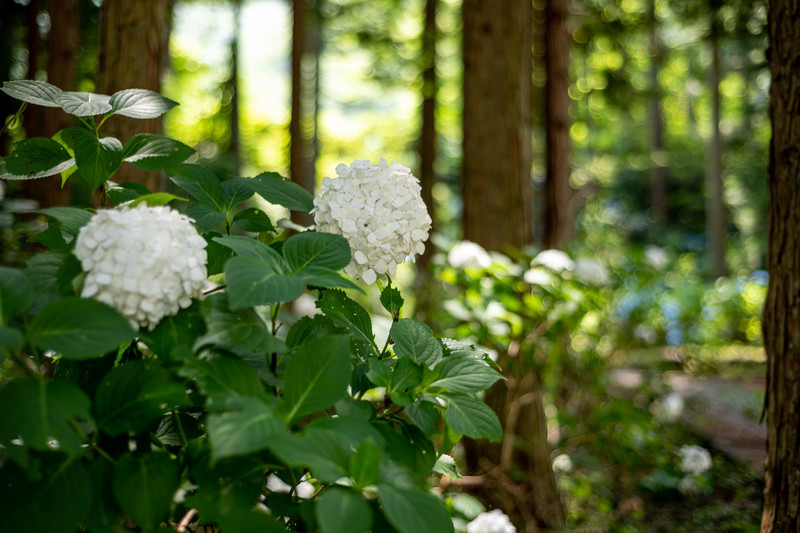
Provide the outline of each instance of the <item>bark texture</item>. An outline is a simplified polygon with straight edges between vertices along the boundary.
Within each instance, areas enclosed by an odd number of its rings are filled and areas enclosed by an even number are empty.
[[[569,182],[571,170],[570,160],[569,111],[569,52],[571,37],[568,26],[569,0],[547,0],[545,4],[545,66],[547,75],[545,110],[546,140],[545,222],[545,248],[563,249],[574,236],[573,219],[573,193]]]
[[[522,247],[532,241],[531,132],[532,6],[529,0],[465,0],[463,4],[464,126],[462,184],[464,237],[489,249],[500,251],[509,246]]]
[[[119,90],[131,88],[141,88],[160,92],[162,72],[167,51],[168,27],[168,0],[104,0],[101,9],[100,57],[96,82],[97,92],[110,95]],[[162,130],[161,118],[145,120],[114,116],[104,125],[104,132],[119,139],[124,143],[138,133],[160,134]],[[131,181],[142,183],[152,191],[161,190],[163,185],[157,173],[144,171],[124,163],[113,179],[118,182]]]
[[[463,0],[464,112],[464,155],[462,183],[464,237],[488,249],[501,251],[524,246],[532,242],[531,119],[533,16],[530,0]],[[547,441],[540,378],[531,353],[525,353],[526,347],[516,343],[510,347],[497,347],[508,379],[489,390],[485,400],[503,422],[504,433],[501,445],[464,439],[471,490],[493,507],[502,509],[515,523],[519,531],[528,533],[548,529],[558,529],[562,523],[563,512],[554,483]]]
[[[650,83],[650,92],[648,100],[648,109],[650,132],[650,191],[651,219],[657,231],[658,223],[663,223],[667,219],[668,204],[666,154],[664,147],[664,131],[663,118],[661,110],[661,88],[658,80],[663,60],[662,47],[658,29],[658,22],[655,10],[656,0],[648,0],[648,16],[650,27],[650,49],[651,65],[649,73]]]
[[[768,22],[770,45],[768,57],[772,78],[769,110],[773,131],[771,142],[768,185],[769,195],[769,237],[768,258],[769,284],[763,319],[765,348],[767,355],[767,379],[766,406],[768,434],[765,476],[764,509],[761,531],[765,533],[800,532],[800,80],[797,75],[800,58],[800,5],[796,0],[770,0]]]
[[[436,224],[432,190],[436,181],[435,168],[436,150],[437,152],[435,114],[436,108],[437,80],[435,66],[435,50],[437,34],[436,27],[436,12],[438,0],[426,0],[425,9],[425,24],[422,36],[422,69],[423,87],[421,115],[421,125],[418,149],[420,160],[420,165],[418,177],[420,181],[422,198],[433,221],[432,231],[436,230]],[[433,249],[432,245],[427,245],[425,253],[416,258],[418,269],[424,271],[428,270]]]
[[[721,78],[721,67],[719,43],[719,36],[721,32],[721,25],[716,9],[712,13],[712,29],[710,42],[712,57],[712,66],[710,74],[710,79],[712,103],[712,136],[709,142],[708,159],[708,169],[706,183],[706,212],[708,241],[711,262],[709,276],[712,280],[726,275],[725,256],[725,212],[723,194],[722,142],[720,126],[721,116],[721,96],[719,86]]]

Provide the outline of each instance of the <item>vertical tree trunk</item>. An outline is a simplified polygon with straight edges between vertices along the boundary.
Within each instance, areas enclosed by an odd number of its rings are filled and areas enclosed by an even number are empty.
[[[168,10],[167,0],[103,0],[101,10],[100,52],[96,85],[98,93],[111,94],[122,89],[139,88],[160,91],[162,72],[167,49],[168,26],[167,22]],[[162,130],[161,118],[144,120],[115,116],[106,123],[105,132],[125,142],[136,134],[145,133],[160,134]],[[119,182],[134,181],[144,184],[152,191],[161,190],[162,184],[157,173],[143,171],[124,163],[114,179]]]
[[[709,148],[708,173],[706,183],[706,203],[707,230],[711,263],[709,273],[711,280],[726,275],[725,258],[725,214],[723,196],[722,157],[722,145],[720,128],[721,112],[721,100],[719,86],[721,73],[719,43],[719,34],[720,30],[717,11],[713,9],[712,14],[711,46],[712,56],[711,82],[712,100],[712,124],[713,130]]]
[[[567,24],[569,0],[547,0],[545,4],[545,65],[547,78],[545,115],[546,131],[545,230],[545,247],[562,249],[573,237],[572,191],[569,182],[571,170],[569,159],[570,154],[569,119],[569,52],[571,37]]]
[[[422,77],[423,81],[421,117],[421,127],[418,147],[420,160],[419,177],[422,190],[422,198],[434,223],[431,231],[435,231],[436,223],[432,190],[436,180],[434,167],[437,148],[435,114],[436,108],[437,82],[435,66],[437,32],[436,27],[436,13],[438,0],[425,0],[425,24],[422,36]],[[432,247],[428,246],[424,254],[416,258],[419,271],[427,271],[432,253]]]
[[[650,49],[651,65],[649,73],[650,81],[650,92],[648,100],[649,121],[651,130],[650,139],[650,192],[651,220],[655,229],[666,220],[668,207],[666,154],[664,149],[663,132],[663,120],[661,110],[661,91],[658,78],[662,63],[662,48],[658,33],[658,22],[656,16],[656,0],[648,0],[648,15],[650,26]]]
[[[239,50],[241,19],[241,0],[235,0],[233,4],[233,34],[231,38],[231,73],[229,83],[231,94],[230,107],[230,139],[228,150],[232,160],[233,174],[239,177],[241,169],[241,162],[239,112]]]
[[[76,0],[50,0],[48,7],[51,23],[51,27],[47,37],[47,81],[65,91],[75,91],[77,78],[77,62],[80,52],[80,2]],[[25,196],[37,201],[41,207],[47,207],[69,205],[71,201],[71,182],[67,182],[62,189],[60,175],[25,182]],[[73,118],[58,108],[31,106],[38,110],[28,135],[45,136],[50,137],[60,130],[73,125]],[[36,15],[32,13],[32,23],[31,30],[35,30],[38,44],[38,28],[35,24]],[[37,60],[38,53],[34,52],[31,58],[31,77],[33,77],[33,62]],[[34,2],[29,7],[34,8]]]
[[[763,318],[765,347],[767,355],[767,376],[766,407],[768,431],[762,533],[795,532],[800,530],[800,402],[800,252],[800,120],[800,80],[797,76],[797,66],[800,62],[800,4],[792,0],[770,0],[768,18],[770,46],[768,57],[772,77],[769,110],[773,133],[771,141],[768,178],[769,204],[768,212],[769,228],[768,264],[769,284]]]
[[[316,111],[315,106],[316,64],[314,64],[313,74],[309,75],[310,59],[316,60],[315,56],[309,57],[312,32],[310,25],[311,10],[307,0],[293,0],[293,19],[291,63],[292,67],[292,91],[290,133],[290,171],[291,179],[313,193],[315,177],[309,161],[315,158],[315,132],[314,128]],[[313,224],[313,219],[308,213],[292,212],[291,216],[295,222],[305,226]]]
[[[463,0],[464,109],[463,113],[464,149],[462,182],[464,237],[491,250],[498,250],[530,244],[532,240],[531,121],[533,15],[531,0]],[[509,380],[492,388],[485,398],[504,424],[503,446],[466,440],[468,470],[486,481],[474,490],[493,506],[504,510],[517,524],[521,531],[534,532],[544,528],[558,528],[562,521],[563,513],[555,488],[546,438],[540,379],[532,364],[531,356],[508,353],[502,355],[501,365],[508,373]],[[524,480],[513,479],[512,473],[527,472]]]
[[[462,184],[464,237],[491,250],[501,250],[508,246],[520,247],[532,241],[531,190],[531,128],[532,8],[530,0],[465,0],[463,6],[463,58],[464,62],[463,159]]]

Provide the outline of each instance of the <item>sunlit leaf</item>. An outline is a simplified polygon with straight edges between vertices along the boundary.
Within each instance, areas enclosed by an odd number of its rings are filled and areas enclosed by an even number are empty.
[[[68,113],[80,117],[101,115],[111,111],[110,96],[86,92],[63,92],[54,97],[55,103]]]
[[[32,179],[50,176],[60,173],[75,164],[75,161],[64,147],[53,139],[45,138],[30,138],[17,142],[11,154],[5,158],[5,172],[1,177],[8,180],[23,179]]]
[[[33,104],[49,107],[59,107],[59,104],[55,102],[57,98],[63,91],[57,87],[46,82],[30,80],[14,80],[12,81],[5,81],[0,89],[8,95],[16,99]]]
[[[115,114],[140,119],[156,118],[162,115],[179,104],[163,96],[156,92],[144,89],[126,89],[113,94],[110,99],[111,111]]]
[[[195,150],[176,140],[163,136],[148,134],[141,134],[133,137],[124,145],[123,156],[124,160],[143,170],[154,171],[160,170],[180,164],[193,154]]]
[[[281,176],[275,172],[266,172],[248,180],[253,191],[258,194],[268,202],[286,207],[291,210],[307,212],[313,210],[313,195],[308,191],[299,185]]]

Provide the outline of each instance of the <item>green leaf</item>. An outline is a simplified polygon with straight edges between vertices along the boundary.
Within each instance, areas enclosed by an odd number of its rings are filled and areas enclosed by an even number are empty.
[[[411,421],[426,435],[430,435],[440,420],[440,411],[431,403],[418,398],[414,403],[405,407],[406,413]]]
[[[308,191],[299,185],[281,176],[275,172],[266,172],[248,180],[253,191],[270,203],[280,205],[291,210],[307,212],[313,209],[313,195]]]
[[[206,251],[208,259],[206,267],[208,276],[214,276],[223,272],[225,263],[233,254],[232,250],[215,241],[215,239],[221,237],[220,233],[210,232],[202,235],[207,242]]]
[[[156,92],[144,89],[127,89],[115,93],[110,97],[111,112],[114,114],[139,119],[147,119],[159,117],[179,104],[163,96]]]
[[[267,443],[270,450],[287,466],[291,468],[309,468],[315,478],[327,483],[332,483],[341,478],[347,476],[348,453],[341,442],[337,432],[313,428],[309,428],[304,435],[300,436],[295,434],[281,433],[272,436]]]
[[[285,275],[276,270],[273,264],[261,258],[246,256],[235,256],[228,260],[225,266],[225,278],[228,284],[229,300],[231,309],[237,309],[259,305],[267,305],[294,300],[302,293],[304,286],[303,281],[296,277]]]
[[[331,406],[346,393],[352,372],[349,350],[349,337],[341,335],[337,335],[308,341],[297,349],[287,364],[284,373],[283,413],[287,413],[285,419],[290,422],[312,413],[322,410]]]
[[[208,432],[211,445],[213,461],[217,461],[221,458],[252,453],[267,448],[273,436],[285,430],[282,420],[274,415],[272,409],[263,401],[257,398],[247,397],[237,397],[234,405],[237,410],[218,414],[213,414],[208,417]]]
[[[211,344],[226,348],[240,348],[255,352],[262,351],[271,336],[265,322],[251,307],[232,312],[229,307],[227,294],[217,293],[211,295],[202,302],[201,311],[205,319],[207,327],[207,333],[198,339],[195,345],[195,349]]]
[[[167,173],[171,181],[185,190],[201,204],[205,205],[221,213],[225,212],[223,201],[223,191],[220,181],[214,173],[207,169],[198,165],[190,164],[182,164],[168,169]]]
[[[259,377],[249,364],[239,358],[227,356],[219,356],[207,361],[190,360],[182,370],[182,374],[195,378],[203,393],[209,396],[219,395],[219,397],[228,399],[230,395],[259,397],[265,395],[265,389]]]
[[[395,343],[393,348],[397,358],[410,357],[413,361],[426,365],[431,368],[442,358],[442,347],[428,326],[418,321],[411,319],[402,319],[392,325],[390,334]]]
[[[36,211],[59,221],[62,225],[64,230],[72,236],[77,236],[81,227],[87,224],[94,214],[87,210],[73,207],[59,206]]]
[[[306,285],[316,287],[352,289],[364,293],[363,288],[352,281],[340,275],[334,270],[328,268],[308,266],[303,268],[296,274]]]
[[[252,197],[254,193],[249,184],[250,179],[246,178],[236,177],[222,181],[223,197],[225,210],[229,213],[240,204]]]
[[[368,361],[369,369],[367,373],[367,377],[375,386],[388,388],[391,384],[392,376],[391,370],[387,366],[386,362],[373,358]]]
[[[433,471],[450,477],[456,479],[463,477],[458,473],[454,458],[446,454],[442,454],[437,460],[433,468]]]
[[[431,385],[441,387],[458,392],[477,392],[487,389],[499,379],[505,379],[501,374],[480,360],[471,358],[450,356],[442,360],[434,369],[439,373],[439,378]]]
[[[401,533],[440,533],[453,532],[453,525],[443,500],[431,493],[418,490],[396,487],[382,482],[379,486],[379,499],[384,513],[389,523]]]
[[[318,338],[343,333],[343,330],[335,326],[331,320],[322,315],[317,315],[312,317],[304,316],[294,324],[289,331],[286,337],[286,345],[290,348],[294,348],[301,345],[311,339]]]
[[[29,279],[22,271],[6,267],[0,266],[0,326],[6,324],[9,318],[17,315],[27,310],[33,302],[34,294]]]
[[[18,350],[22,348],[24,338],[22,332],[14,328],[4,326],[0,326],[0,365],[4,359],[5,348],[7,347],[13,350]]]
[[[134,360],[113,368],[100,383],[96,391],[94,407],[97,424],[107,434],[113,436],[131,431],[135,433],[144,429],[155,419],[174,408],[190,404],[185,385],[174,380],[169,372],[153,363],[142,360]]]
[[[180,310],[176,315],[166,316],[162,318],[154,329],[147,331],[140,332],[140,336],[152,352],[168,360],[176,348],[192,349],[197,338],[205,332],[205,323],[199,311],[201,304],[195,300],[190,307]]]
[[[275,270],[282,273],[288,273],[289,268],[282,256],[277,251],[253,238],[240,236],[224,236],[215,238],[214,241],[235,251],[237,255],[260,258],[270,263]]]
[[[144,195],[150,194],[150,192],[144,185],[134,182],[125,182],[118,184],[109,181],[108,194],[110,199],[114,204],[118,205],[127,201],[133,200]]]
[[[133,337],[134,332],[128,322],[118,312],[107,305],[98,301],[73,297],[68,297],[53,302],[36,315],[28,330],[28,338],[40,348],[46,350],[52,350],[61,354],[66,358],[79,359],[98,357],[109,351],[116,349],[119,345]]]
[[[185,210],[185,214],[195,221],[196,227],[202,231],[215,227],[225,221],[226,214],[218,211],[213,207],[203,204],[190,204]]]
[[[28,242],[35,242],[39,243],[53,251],[59,251],[70,252],[70,246],[67,242],[61,224],[56,220],[48,220],[47,228],[28,240]]]
[[[49,107],[61,107],[56,103],[56,99],[63,91],[59,88],[46,82],[29,80],[15,80],[11,81],[5,81],[0,89],[8,95],[16,99],[33,104]]]
[[[233,219],[233,224],[245,231],[257,233],[267,231],[275,233],[277,232],[267,214],[260,209],[256,208],[248,208],[236,214]]]
[[[110,96],[86,92],[62,92],[54,97],[55,103],[68,113],[80,117],[101,115],[111,111]]]
[[[155,527],[166,518],[172,503],[172,498],[180,483],[180,470],[177,462],[166,452],[150,452],[137,457],[127,453],[120,457],[115,466],[113,475],[112,488],[114,496],[122,508],[140,527]]]
[[[404,300],[401,295],[400,291],[396,288],[391,286],[391,280],[388,285],[381,291],[380,300],[381,303],[384,308],[394,319],[399,319],[401,309],[404,304]]]
[[[295,273],[306,267],[321,267],[336,270],[342,269],[349,263],[351,258],[349,245],[343,236],[328,233],[306,232],[291,236],[284,243],[282,250],[283,255],[291,268]]]
[[[17,142],[11,154],[5,158],[5,172],[1,177],[8,180],[21,179],[32,179],[50,176],[64,171],[76,163],[67,150],[56,141],[48,138],[30,138]]]
[[[474,438],[488,438],[493,441],[499,441],[502,437],[502,430],[496,414],[481,400],[470,394],[454,392],[440,394],[447,404],[445,412],[445,420],[452,429],[458,433]]]
[[[164,136],[148,134],[139,134],[130,139],[124,146],[123,155],[124,160],[143,170],[152,171],[161,170],[181,163],[195,153],[194,149],[176,140]]]
[[[35,255],[27,260],[27,267],[24,271],[31,283],[32,288],[35,294],[40,295],[52,295],[53,291],[57,288],[58,278],[58,273],[61,266],[65,261],[66,254],[59,252],[44,252]]]
[[[74,148],[75,152],[75,159],[81,175],[87,182],[93,190],[99,187],[109,179],[118,169],[122,161],[122,144],[117,138],[107,137],[99,140],[86,130],[80,130],[81,134],[76,135]]]
[[[366,360],[371,354],[378,355],[378,348],[375,344],[371,319],[368,312],[356,302],[346,296],[345,292],[338,290],[325,290],[316,304],[319,309],[338,326],[347,330],[353,337],[353,346],[356,353],[362,360]]]
[[[143,203],[149,206],[160,206],[165,205],[174,200],[183,201],[187,201],[189,200],[169,193],[161,193],[152,193],[141,196],[137,198],[130,203],[130,207],[135,207],[140,204]]]
[[[317,520],[322,533],[364,533],[369,530],[372,524],[372,511],[369,505],[362,496],[340,487],[331,487],[323,492],[318,498],[315,510]]]
[[[90,400],[78,387],[61,381],[44,381],[27,377],[12,380],[0,388],[0,411],[3,415],[0,419],[0,443],[7,448],[11,446],[11,440],[21,437],[26,447],[42,451],[52,451],[53,447],[72,455],[80,455],[82,451],[82,440],[69,423],[78,420],[91,421],[90,411]]]
[[[349,472],[355,483],[355,487],[364,488],[377,482],[380,471],[381,457],[380,450],[373,440],[369,439],[364,441],[350,458]]]
[[[389,391],[392,401],[402,406],[410,404],[414,399],[414,389],[421,383],[423,376],[423,368],[415,363],[409,358],[400,358],[392,372],[392,382]]]

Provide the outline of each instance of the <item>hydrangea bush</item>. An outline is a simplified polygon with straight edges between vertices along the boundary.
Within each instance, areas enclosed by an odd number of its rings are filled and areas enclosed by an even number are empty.
[[[371,290],[338,273],[342,269],[368,283],[391,273],[408,254],[421,251],[430,224],[415,180],[403,166],[360,162],[338,169],[340,177],[326,182],[319,198],[275,173],[221,180],[205,168],[186,162],[194,150],[174,140],[158,135],[138,135],[125,141],[100,134],[101,125],[112,115],[155,119],[176,104],[154,92],[135,89],[107,95],[65,92],[41,81],[5,82],[2,91],[26,103],[62,108],[83,123],[52,137],[21,140],[0,163],[0,179],[13,181],[61,174],[62,180],[79,179],[102,192],[104,210],[58,207],[40,210],[50,224],[35,240],[48,249],[31,258],[24,269],[0,268],[0,504],[4,530],[62,532],[183,531],[209,525],[228,533],[287,531],[439,533],[454,530],[445,503],[428,488],[431,474],[458,476],[449,452],[462,436],[500,440],[501,427],[493,412],[476,395],[501,378],[487,354],[464,341],[435,337],[426,325],[402,316],[403,297],[387,278],[381,284],[380,303],[393,322],[388,338],[375,338],[371,314],[344,292]],[[164,173],[193,200],[178,212],[165,204],[183,200],[171,194],[150,192],[136,184],[110,181],[123,163]],[[283,237],[265,212],[248,202],[257,197],[290,210],[315,211],[318,229]],[[320,313],[290,321],[283,308],[311,294]]]

